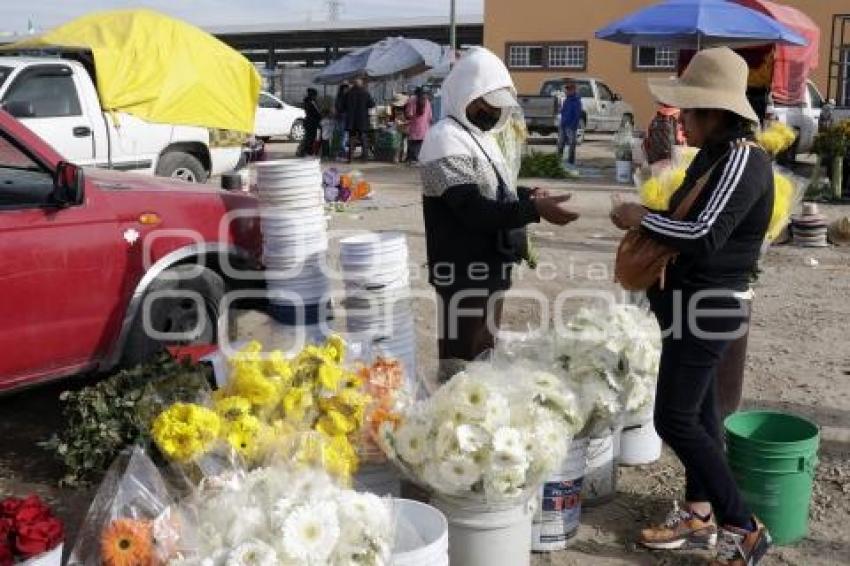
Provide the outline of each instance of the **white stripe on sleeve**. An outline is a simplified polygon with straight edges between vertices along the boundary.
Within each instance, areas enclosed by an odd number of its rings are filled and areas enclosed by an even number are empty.
[[[727,204],[738,185],[748,162],[750,149],[747,145],[734,151],[730,157],[721,179],[708,204],[695,222],[676,221],[657,214],[650,214],[644,217],[642,225],[648,229],[660,234],[676,238],[689,239],[699,239],[708,233]]]

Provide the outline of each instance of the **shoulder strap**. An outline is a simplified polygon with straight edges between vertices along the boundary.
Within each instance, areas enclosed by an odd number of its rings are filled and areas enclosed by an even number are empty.
[[[503,178],[496,165],[482,145],[472,132],[470,131],[468,127],[459,120],[453,116],[448,116],[468,133],[471,138],[476,144],[489,162],[498,180],[498,197],[500,201],[505,200],[506,196],[507,186]]]
[[[697,180],[686,196],[672,214],[671,219],[679,221],[684,220],[688,213],[704,190],[710,178],[719,164],[729,156],[731,152],[727,152],[724,156],[719,159],[701,176]]]

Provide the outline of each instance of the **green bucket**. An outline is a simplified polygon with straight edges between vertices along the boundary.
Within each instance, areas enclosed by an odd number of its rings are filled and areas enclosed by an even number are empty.
[[[785,413],[765,411],[750,411],[732,414],[725,421],[727,459],[745,500],[755,514],[768,527],[775,544],[791,544],[805,537],[808,531],[808,517],[817,460],[819,433],[818,426],[806,419]]]

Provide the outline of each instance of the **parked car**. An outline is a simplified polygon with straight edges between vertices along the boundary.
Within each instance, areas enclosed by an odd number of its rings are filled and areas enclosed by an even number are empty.
[[[231,142],[206,128],[180,125],[152,123],[122,112],[112,115],[102,109],[96,88],[86,68],[77,61],[55,58],[0,57],[0,107],[19,119],[30,129],[46,140],[63,156],[81,166],[95,166],[126,171],[134,171],[202,183],[211,176],[233,171],[241,157],[241,138]]]
[[[255,120],[255,128],[254,135],[265,142],[274,137],[285,137],[292,141],[300,142],[304,136],[304,122],[306,115],[304,110],[287,104],[270,93],[261,92],[258,103],[258,107]]]
[[[120,363],[133,365],[159,350],[163,343],[216,343],[218,330],[216,323],[224,314],[221,299],[229,289],[262,288],[261,241],[256,197],[240,193],[230,193],[208,186],[71,164],[47,143],[7,113],[0,111],[0,258],[0,352],[0,392],[87,371],[107,371]],[[151,335],[144,328],[148,327],[164,335]],[[161,296],[177,290],[181,296]],[[175,331],[192,335],[174,336]],[[230,213],[236,218],[225,222]]]
[[[529,131],[546,135],[557,132],[560,119],[560,108],[564,98],[564,86],[567,81],[573,82],[582,101],[583,111],[581,126],[582,132],[616,132],[625,121],[634,125],[634,112],[631,106],[626,102],[606,84],[595,78],[574,78],[566,77],[544,81],[537,96],[521,95],[519,101],[523,109]]]
[[[821,111],[824,105],[824,100],[814,83],[807,81],[807,87],[805,91],[803,101],[797,105],[785,105],[774,103],[768,105],[766,116],[767,120],[777,120],[787,125],[796,131],[797,139],[794,144],[782,157],[782,161],[795,162],[797,155],[811,152],[818,131]]]

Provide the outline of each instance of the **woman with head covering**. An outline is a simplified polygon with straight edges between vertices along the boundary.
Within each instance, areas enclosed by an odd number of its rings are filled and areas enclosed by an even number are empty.
[[[445,381],[463,364],[458,361],[470,361],[494,345],[493,331],[498,327],[501,311],[501,296],[511,287],[511,265],[527,257],[525,226],[541,219],[560,225],[574,221],[579,216],[560,206],[570,195],[552,197],[540,189],[514,188],[505,159],[493,134],[505,125],[517,103],[515,89],[509,73],[500,59],[487,49],[477,48],[469,51],[455,66],[444,82],[442,92],[445,118],[427,132],[420,155],[424,214],[430,282],[436,289],[440,304],[439,342],[440,378]]]
[[[680,189],[672,196],[670,210],[675,210],[694,190],[695,200],[684,220],[676,220],[665,214],[655,214],[634,203],[621,203],[612,210],[613,222],[622,229],[639,230],[680,253],[668,267],[662,281],[646,292],[664,334],[656,397],[655,425],[659,434],[680,459],[686,471],[686,505],[674,510],[662,526],[643,530],[639,542],[650,548],[670,549],[718,543],[716,566],[755,566],[768,550],[771,538],[744,501],[724,455],[717,403],[716,369],[726,347],[746,330],[747,291],[771,218],[774,197],[773,176],[770,157],[752,142],[758,118],[746,97],[748,67],[744,60],[728,48],[705,49],[696,55],[680,79],[649,82],[658,102],[680,108],[688,143],[700,148]]]

